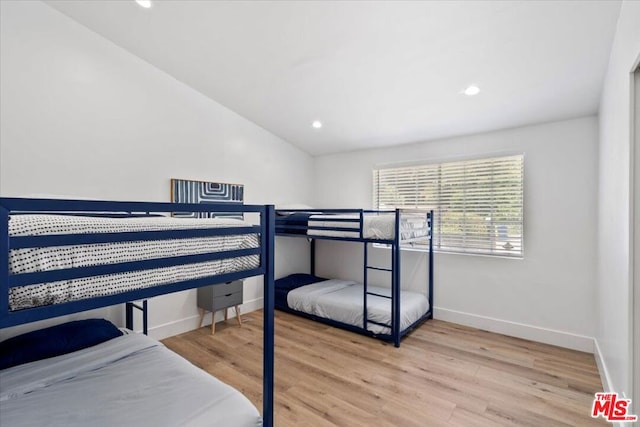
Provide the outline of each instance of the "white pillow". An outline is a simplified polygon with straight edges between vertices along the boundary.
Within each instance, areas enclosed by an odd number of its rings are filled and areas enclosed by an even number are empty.
[[[29,194],[21,197],[27,198],[38,199],[51,199],[74,200],[91,200],[93,201],[98,200],[102,200],[103,199],[85,197],[73,196],[64,195],[44,194],[39,193],[35,194]]]
[[[290,212],[293,210],[314,210],[314,208],[308,205],[304,204],[284,204],[286,205],[282,205],[276,206],[276,210],[279,215],[288,215],[295,212]]]
[[[95,198],[74,196],[48,194],[37,193],[33,194],[29,194],[21,197],[33,199],[44,199],[67,200],[92,201],[102,201],[102,199]],[[110,214],[125,215],[130,213],[126,211],[92,211],[92,213],[97,214]]]

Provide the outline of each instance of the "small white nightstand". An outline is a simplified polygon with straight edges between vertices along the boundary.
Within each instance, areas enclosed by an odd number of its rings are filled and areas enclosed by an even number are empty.
[[[243,280],[239,280],[231,282],[198,288],[197,301],[200,317],[200,327],[207,311],[212,313],[212,318],[211,333],[215,334],[215,311],[224,310],[224,319],[227,320],[227,309],[234,306],[239,327],[242,325],[239,306],[243,301]]]

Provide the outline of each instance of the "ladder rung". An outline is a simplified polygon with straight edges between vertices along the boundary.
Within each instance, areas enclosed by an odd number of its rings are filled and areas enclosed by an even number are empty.
[[[382,271],[386,271],[390,272],[394,270],[391,269],[383,268],[367,266],[366,268],[369,269],[377,270]]]
[[[390,299],[393,297],[389,296],[380,294],[371,292],[367,292],[368,295],[370,295],[386,298]]]

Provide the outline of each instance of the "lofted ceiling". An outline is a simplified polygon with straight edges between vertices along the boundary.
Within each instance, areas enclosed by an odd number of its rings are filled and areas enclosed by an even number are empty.
[[[146,10],[132,1],[80,1],[46,1],[49,5],[195,89],[309,153],[316,155],[422,141],[575,117],[596,113],[620,7],[620,1],[356,1],[156,1]],[[461,93],[469,84],[477,84],[482,92],[470,98]],[[324,127],[315,130],[311,125],[314,120],[320,120]]]

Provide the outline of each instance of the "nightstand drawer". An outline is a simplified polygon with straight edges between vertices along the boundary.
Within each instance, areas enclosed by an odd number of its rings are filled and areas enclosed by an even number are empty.
[[[207,311],[214,311],[229,307],[236,305],[242,304],[243,282],[240,280],[231,282],[202,287],[198,288],[197,293],[197,303],[198,307]],[[232,298],[227,296],[231,295],[236,295]]]
[[[228,307],[232,307],[237,305],[241,305],[243,301],[243,297],[242,292],[235,292],[237,293],[232,293],[225,295],[220,295],[213,298],[213,311],[224,309]]]
[[[243,282],[239,280],[227,283],[215,285],[213,287],[213,297],[223,296],[234,293],[242,292]]]

